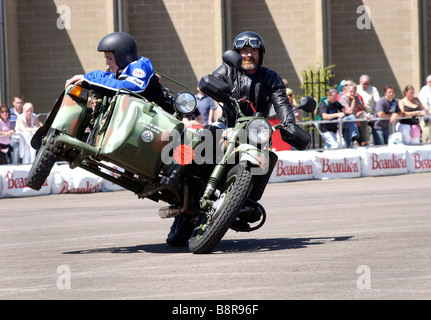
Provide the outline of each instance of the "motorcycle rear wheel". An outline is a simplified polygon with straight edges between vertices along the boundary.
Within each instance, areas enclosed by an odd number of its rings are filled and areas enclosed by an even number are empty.
[[[206,214],[197,225],[190,239],[189,248],[193,253],[201,254],[210,252],[220,241],[232,224],[246,201],[252,187],[252,176],[250,172],[250,168],[245,164],[241,163],[233,167],[228,173],[226,181],[220,190],[220,194],[215,200],[214,205],[210,208],[213,212]]]
[[[58,134],[58,130],[52,130],[48,135],[46,143],[42,145],[38,152],[27,177],[26,185],[35,190],[40,190],[50,173],[55,163],[58,159],[58,155],[61,153],[61,147],[55,145],[55,141]]]

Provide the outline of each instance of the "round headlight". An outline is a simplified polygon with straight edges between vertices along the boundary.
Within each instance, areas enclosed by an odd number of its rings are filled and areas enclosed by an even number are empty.
[[[176,110],[183,114],[183,115],[187,115],[192,113],[195,111],[196,107],[196,99],[192,93],[184,91],[177,94],[174,99],[174,103]]]
[[[247,134],[249,139],[251,143],[256,144],[263,144],[269,141],[270,138],[272,133],[272,128],[270,124],[267,120],[260,118],[255,119],[251,120],[247,126]]]

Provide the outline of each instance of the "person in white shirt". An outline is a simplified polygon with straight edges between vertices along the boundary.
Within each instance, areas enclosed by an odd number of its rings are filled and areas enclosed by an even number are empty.
[[[426,85],[422,87],[418,95],[418,97],[424,107],[427,111],[428,115],[431,111],[431,75],[429,75],[426,79]],[[420,123],[422,131],[422,142],[425,143],[431,143],[431,116],[426,116]]]
[[[361,75],[359,79],[359,85],[357,85],[357,92],[362,98],[367,112],[367,116],[374,116],[375,107],[378,100],[379,102],[380,97],[379,93],[376,87],[370,85],[370,77],[367,75]],[[366,124],[373,124],[370,122],[361,122],[361,133],[363,137],[367,142],[371,143],[373,139],[371,132],[372,127]]]
[[[36,150],[31,147],[31,140],[35,133],[42,125],[34,112],[34,108],[32,103],[26,102],[23,107],[23,112],[19,115],[17,119],[16,132],[21,134],[21,139],[19,146],[20,150],[19,151],[23,164],[30,164],[34,161],[36,154]]]

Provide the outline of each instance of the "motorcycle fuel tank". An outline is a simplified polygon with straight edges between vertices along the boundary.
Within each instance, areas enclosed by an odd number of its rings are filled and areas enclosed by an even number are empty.
[[[163,165],[161,153],[163,149],[168,143],[172,132],[175,130],[180,133],[184,131],[184,124],[160,108],[144,99],[140,99],[126,95],[120,95],[116,97],[111,118],[106,119],[109,123],[103,135],[97,144],[101,151],[101,156],[127,168],[151,178],[157,177]]]

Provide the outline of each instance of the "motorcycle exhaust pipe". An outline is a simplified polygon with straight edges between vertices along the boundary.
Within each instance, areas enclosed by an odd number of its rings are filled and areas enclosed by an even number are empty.
[[[168,218],[172,218],[182,213],[182,209],[181,207],[173,206],[167,206],[159,209],[159,214],[160,218],[164,219]]]

